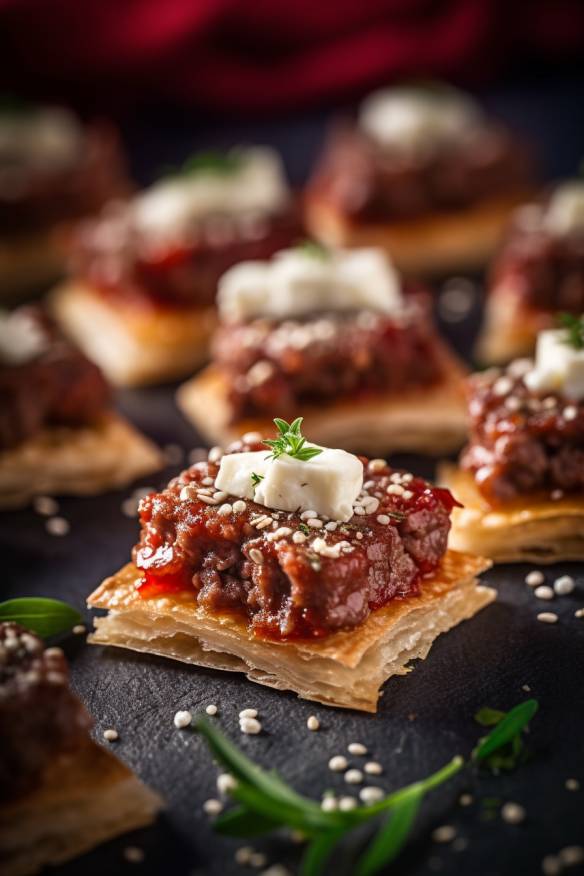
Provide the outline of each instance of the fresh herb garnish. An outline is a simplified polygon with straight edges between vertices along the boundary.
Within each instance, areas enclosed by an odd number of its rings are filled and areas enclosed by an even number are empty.
[[[250,477],[251,477],[252,484],[255,488],[264,478],[263,474],[262,476],[257,474],[258,473],[252,472]]]
[[[244,160],[242,156],[235,151],[231,151],[226,153],[213,150],[208,150],[192,154],[178,167],[171,166],[163,169],[162,175],[183,176],[201,173],[219,175],[217,176],[229,175],[238,172],[241,168]]]
[[[383,512],[391,518],[399,522],[403,522],[406,518],[406,514],[399,511],[394,511],[388,510]]]
[[[537,700],[531,699],[519,705],[507,713],[486,707],[478,711],[474,718],[484,726],[494,726],[494,730],[486,737],[481,740],[473,752],[473,759],[482,763],[494,772],[502,770],[510,771],[516,768],[526,757],[526,750],[522,735],[525,729],[537,711],[538,705]]]
[[[500,722],[505,715],[505,712],[489,707],[483,707],[476,712],[474,719],[476,722],[485,727],[494,726]]]
[[[0,622],[12,621],[18,623],[43,638],[53,636],[67,631],[82,621],[81,615],[72,607],[66,603],[55,599],[39,597],[25,597],[8,600],[0,603]]]
[[[289,424],[285,420],[275,417],[274,422],[279,433],[277,438],[272,440],[264,440],[263,443],[272,449],[272,453],[266,458],[275,460],[284,454],[302,461],[308,461],[323,452],[321,448],[306,446],[306,438],[301,435],[301,425],[303,421],[303,417],[299,417]]]
[[[304,255],[308,256],[308,257],[325,261],[329,260],[331,256],[331,252],[328,248],[321,244],[311,240],[306,240],[299,243],[296,248]]]
[[[310,534],[310,529],[306,523],[302,522],[298,525],[300,530],[304,535],[309,536]]]
[[[205,739],[214,757],[237,781],[231,793],[238,805],[221,815],[215,822],[215,829],[226,836],[255,837],[284,827],[301,831],[308,840],[301,867],[301,876],[319,876],[328,871],[327,863],[335,848],[348,832],[366,823],[378,822],[381,817],[386,816],[351,871],[356,876],[373,876],[397,857],[407,840],[425,795],[461,771],[466,763],[459,755],[430,776],[392,793],[378,803],[348,811],[325,812],[317,802],[296,792],[274,771],[268,772],[248,759],[217,729],[202,718],[195,723],[195,728]],[[538,708],[537,701],[528,700],[513,709],[499,720],[494,730],[474,748],[471,762],[485,762],[494,754],[519,737]]]
[[[584,350],[584,316],[575,316],[568,313],[561,313],[558,318],[560,325],[566,329],[566,336],[565,343],[576,350]]]

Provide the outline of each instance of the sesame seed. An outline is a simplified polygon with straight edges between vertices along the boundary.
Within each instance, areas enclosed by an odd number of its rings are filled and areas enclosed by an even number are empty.
[[[339,524],[335,521],[331,521],[327,523],[326,523],[324,528],[329,532],[333,532],[337,529],[338,525]]]
[[[576,866],[584,861],[584,847],[575,845],[564,847],[559,853],[559,858],[564,866]]]
[[[307,718],[307,728],[312,731],[317,731],[320,727],[320,723],[317,717],[312,715]]]
[[[562,413],[564,420],[569,421],[576,419],[578,415],[578,410],[576,406],[571,405],[564,408]]]
[[[568,575],[564,575],[554,581],[553,588],[556,594],[562,596],[571,594],[575,587],[574,579]]]
[[[545,582],[545,578],[543,572],[539,570],[533,570],[529,572],[525,579],[526,584],[531,587],[537,587]]]
[[[578,618],[583,618],[584,616],[584,608],[580,608],[575,611],[574,616]]]
[[[220,814],[223,809],[223,805],[221,801],[215,798],[210,798],[203,803],[203,809],[206,814],[211,816]]]
[[[247,708],[239,712],[239,719],[246,718],[257,718],[258,712],[255,708]]]
[[[352,784],[360,784],[363,780],[363,774],[361,770],[355,769],[349,769],[345,774],[344,778],[347,783]]]
[[[546,855],[542,861],[542,871],[545,876],[558,876],[562,869],[562,865],[559,859],[553,855]]]
[[[553,599],[554,595],[554,590],[552,587],[545,585],[540,585],[534,589],[534,594],[536,598],[544,600],[549,600]]]
[[[340,772],[346,770],[348,765],[347,759],[343,755],[333,756],[329,761],[328,764],[329,769],[336,772]]]
[[[213,497],[199,491],[197,494],[197,499],[201,501],[206,504],[215,506],[219,504],[219,500]]]
[[[408,500],[412,499],[414,494],[413,492],[409,490],[405,490],[402,495],[404,499],[404,500]]]
[[[442,843],[447,843],[452,841],[456,835],[456,828],[451,825],[444,825],[435,829],[432,833],[432,838],[435,842]]]
[[[563,490],[559,489],[556,489],[551,492],[550,496],[553,501],[558,501],[563,498],[564,494]]]
[[[379,459],[373,459],[369,461],[368,466],[368,470],[372,472],[378,472],[384,469],[387,465],[386,460],[378,458]]]
[[[218,707],[214,704],[210,704],[206,706],[205,711],[207,715],[212,716],[216,715],[218,711]]]
[[[315,518],[318,516],[316,511],[312,510],[307,510],[303,512],[300,514],[301,520],[306,521],[310,519],[311,518]]]
[[[323,527],[323,521],[318,518],[309,518],[307,521],[307,525],[312,528],[316,528],[319,529]]]
[[[213,478],[208,476],[208,477],[203,478],[201,483],[205,486],[207,487],[214,486],[215,482]]]
[[[226,498],[228,494],[224,491],[219,490],[214,493],[213,498],[219,502],[221,502]]]
[[[530,685],[526,684],[522,685],[522,690],[526,692],[531,692],[531,688]]]
[[[242,500],[238,500],[233,504],[232,509],[235,514],[239,514],[243,513],[246,509],[246,502]]]
[[[504,821],[510,824],[519,824],[525,820],[526,814],[524,807],[519,804],[512,802],[506,802],[501,809],[501,816]]]
[[[73,627],[72,632],[76,635],[81,635],[85,633],[86,631],[86,626],[83,624],[78,624]]]
[[[218,508],[218,514],[222,516],[226,516],[232,513],[233,509],[232,505],[228,503],[225,503]]]
[[[405,491],[403,487],[399,484],[390,484],[387,488],[386,492],[391,495],[396,495],[403,496]]]
[[[353,742],[348,745],[348,750],[350,754],[357,756],[363,756],[367,754],[367,750],[366,746],[361,743],[357,742]]]
[[[255,718],[244,718],[240,720],[240,729],[242,733],[249,735],[256,735],[260,733],[262,729],[261,723]]]
[[[123,854],[126,861],[130,863],[141,863],[145,860],[145,855],[144,851],[140,848],[135,846],[129,846],[124,849]]]
[[[510,393],[513,388],[513,381],[509,377],[503,376],[496,380],[492,388],[493,393],[498,396],[504,396]]]
[[[290,876],[289,870],[280,864],[274,864],[267,869],[262,871],[261,876]]]
[[[253,852],[250,856],[249,860],[249,864],[254,868],[258,868],[263,867],[267,864],[267,857],[264,853],[258,852]]]
[[[552,612],[542,612],[537,615],[537,620],[543,623],[549,624],[553,624],[557,623],[558,619],[558,615]]]
[[[256,443],[262,441],[262,434],[257,431],[252,431],[245,433],[242,437],[242,441],[249,444]]]
[[[570,791],[576,791],[580,790],[580,783],[578,779],[574,778],[568,778],[565,783],[566,789]]]
[[[521,402],[519,398],[513,395],[508,395],[504,402],[505,407],[510,411],[515,412],[519,410],[521,406]]]
[[[106,729],[103,733],[103,737],[106,741],[111,742],[118,740],[119,736],[118,731],[112,728]]]
[[[249,551],[249,556],[252,562],[258,565],[262,564],[264,560],[264,556],[260,550],[256,548],[251,548]]]
[[[242,846],[236,850],[234,857],[236,863],[244,866],[248,864],[253,853],[253,848],[248,846]]]
[[[216,782],[218,791],[222,794],[227,794],[236,787],[237,783],[234,777],[229,773],[222,773],[217,776],[217,780]]]
[[[52,517],[47,520],[45,526],[47,532],[53,536],[64,536],[70,532],[70,524],[66,519],[56,516],[57,517]]]
[[[190,711],[186,710],[180,710],[175,713],[173,721],[174,725],[177,729],[183,729],[187,727],[191,724],[192,720],[192,715]]]
[[[271,536],[272,539],[275,540],[287,537],[292,534],[292,529],[288,527],[278,527]]]
[[[297,544],[299,544],[303,543],[307,540],[307,536],[303,533],[300,531],[295,531],[292,537],[292,541]]]
[[[363,500],[363,506],[367,514],[372,514],[376,512],[379,506],[379,500],[375,497],[368,497]]]
[[[382,525],[388,525],[390,522],[390,517],[384,514],[381,514],[376,517],[378,523]]]
[[[461,806],[466,807],[472,805],[474,799],[472,795],[468,793],[464,793],[459,797],[459,802]]]
[[[265,517],[255,524],[256,529],[262,530],[269,526],[274,522],[272,518],[266,515]]]
[[[322,800],[321,805],[321,809],[326,812],[337,811],[338,805],[336,798],[328,796]]]
[[[383,773],[383,768],[381,764],[375,761],[371,761],[366,763],[364,767],[365,772],[370,775],[379,775]]]
[[[223,451],[221,447],[215,446],[210,449],[208,455],[208,462],[215,463],[220,461],[223,455]]]
[[[43,516],[53,516],[57,514],[59,509],[59,506],[57,502],[54,498],[47,496],[37,496],[33,501],[33,507],[36,512],[37,513]]]
[[[384,798],[384,793],[382,789],[374,786],[366,786],[359,791],[359,796],[362,801],[367,804],[371,804],[379,801]]]
[[[338,802],[338,806],[339,810],[344,811],[350,811],[356,808],[358,804],[356,798],[349,796],[342,796]]]

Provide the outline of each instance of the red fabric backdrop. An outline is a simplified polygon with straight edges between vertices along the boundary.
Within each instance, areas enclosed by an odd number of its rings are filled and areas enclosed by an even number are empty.
[[[267,111],[347,96],[398,77],[438,75],[466,84],[481,85],[528,58],[544,63],[569,60],[584,52],[584,0],[389,0],[114,0],[0,0],[0,71],[3,89],[72,99],[93,107],[161,100],[226,109]]]

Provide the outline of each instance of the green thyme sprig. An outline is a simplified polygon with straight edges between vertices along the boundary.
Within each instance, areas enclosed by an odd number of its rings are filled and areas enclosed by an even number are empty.
[[[272,449],[272,453],[266,458],[275,460],[284,454],[303,461],[308,461],[323,452],[321,448],[306,446],[306,438],[302,436],[301,431],[302,417],[298,417],[291,424],[280,418],[275,418],[274,422],[278,431],[278,436],[276,439],[264,440],[263,443]]]
[[[66,603],[55,599],[40,597],[23,597],[9,600],[0,603],[0,622],[15,622],[37,634],[42,638],[46,638],[66,632],[77,624],[81,623],[82,618],[78,611]]]
[[[478,743],[467,762],[460,756],[456,756],[443,767],[426,778],[396,791],[377,803],[345,812],[323,810],[319,803],[296,792],[274,771],[267,772],[244,755],[218,730],[202,718],[196,721],[195,728],[205,739],[213,756],[237,781],[230,793],[237,805],[220,816],[215,823],[215,829],[222,834],[238,837],[255,837],[284,827],[300,831],[306,836],[308,842],[301,865],[301,876],[320,876],[327,871],[327,863],[335,848],[348,833],[366,823],[380,823],[375,833],[351,871],[356,876],[373,876],[397,857],[407,840],[423,800],[427,793],[444,783],[472,763],[484,764],[496,753],[503,750],[521,736],[539,706],[536,700],[526,700],[498,720],[495,729]]]
[[[561,313],[558,318],[560,325],[566,329],[566,336],[565,343],[577,350],[584,350],[584,316],[577,316],[567,313]]]
[[[250,476],[254,488],[258,486],[260,482],[264,479],[264,476],[262,475],[257,474],[256,472],[252,472]]]
[[[495,709],[485,707],[476,713],[475,719],[480,725],[494,727],[493,731],[478,744],[481,754],[480,762],[494,773],[513,770],[527,758],[527,752],[523,736],[523,732],[536,712],[538,707],[537,700],[528,700],[507,714]]]
[[[311,240],[304,240],[297,244],[296,249],[301,252],[305,256],[323,261],[328,261],[331,257],[331,251],[324,245]]]
[[[195,174],[211,174],[219,176],[232,175],[241,169],[244,159],[240,154],[234,151],[224,152],[213,150],[206,150],[189,155],[180,166],[168,166],[164,168],[161,175],[166,176],[187,176]]]

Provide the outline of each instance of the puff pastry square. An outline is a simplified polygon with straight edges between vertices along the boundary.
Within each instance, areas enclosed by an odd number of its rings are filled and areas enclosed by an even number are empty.
[[[5,876],[29,876],[49,865],[58,865],[88,851],[106,840],[151,823],[162,806],[161,799],[109,752],[90,740],[81,750],[54,760],[45,772],[40,785],[36,790],[0,807],[0,872]]]
[[[525,496],[508,504],[492,507],[480,493],[471,474],[450,465],[443,465],[439,475],[439,482],[448,488],[464,507],[453,509],[449,545],[453,549],[491,558],[496,562],[522,562],[553,563],[561,561],[584,560],[584,496],[567,494],[556,501],[544,496]]]
[[[409,673],[411,660],[426,658],[434,640],[441,634],[476,613],[495,599],[495,590],[477,584],[476,576],[491,566],[490,561],[449,551],[438,570],[423,582],[421,595],[401,600],[396,599],[386,606],[373,612],[361,626],[351,631],[334,633],[322,639],[273,642],[250,636],[244,624],[231,617],[214,615],[197,606],[192,595],[187,593],[143,600],[134,587],[141,574],[131,563],[103,582],[89,598],[88,606],[108,610],[107,616],[95,618],[95,632],[88,638],[93,644],[112,645],[171,658],[188,663],[220,670],[244,672],[249,680],[281,690],[292,690],[302,698],[328,705],[370,712],[376,712],[381,686],[390,676]]]

